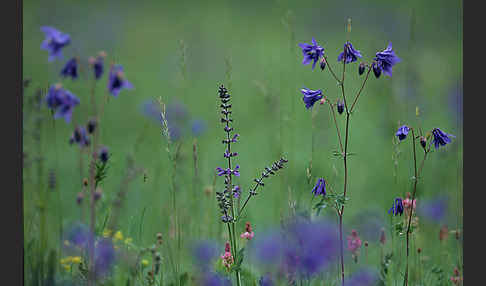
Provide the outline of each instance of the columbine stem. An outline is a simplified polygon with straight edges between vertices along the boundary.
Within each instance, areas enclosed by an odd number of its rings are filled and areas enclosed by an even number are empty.
[[[369,66],[368,69],[368,71],[360,89],[357,94],[357,95],[354,100],[351,106],[350,113],[352,112],[357,101],[366,83],[369,76],[371,70],[371,66]]]

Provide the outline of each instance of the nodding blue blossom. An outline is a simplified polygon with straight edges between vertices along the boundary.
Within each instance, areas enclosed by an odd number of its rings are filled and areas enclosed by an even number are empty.
[[[259,280],[259,286],[273,286],[275,285],[270,275],[270,273],[266,273],[266,274],[262,276]]]
[[[231,286],[231,281],[227,278],[216,273],[210,272],[204,275],[201,282],[202,282],[201,285],[204,286]]]
[[[325,196],[326,194],[326,183],[324,179],[323,178],[319,178],[316,183],[313,189],[312,188],[312,193],[316,196],[320,195]]]
[[[337,103],[337,110],[339,114],[342,114],[344,112],[344,108],[345,106],[343,101],[341,100],[340,99]]]
[[[399,127],[395,135],[397,136],[400,141],[405,140],[407,136],[410,129],[408,126],[404,125],[400,127]]]
[[[283,229],[273,233],[261,235],[254,241],[254,248],[250,249],[255,252],[255,258],[261,263],[272,265],[276,265],[282,270],[291,275],[296,275],[307,278],[324,270],[337,256],[337,251],[339,243],[336,236],[336,227],[330,223],[324,222],[311,222],[302,218],[298,217],[289,222],[286,222]]]
[[[134,88],[132,84],[127,80],[125,79],[123,66],[119,65],[113,65],[110,70],[108,85],[108,89],[111,94],[116,97],[117,97],[121,90],[124,89],[132,89]]]
[[[69,35],[61,32],[53,27],[48,26],[44,26],[40,28],[45,35],[45,39],[41,45],[41,49],[47,50],[49,55],[48,60],[51,61],[55,60],[57,58],[62,58],[62,48],[68,45],[71,40]]]
[[[62,77],[71,77],[73,80],[78,78],[78,62],[77,58],[72,58],[67,62],[61,71],[61,73],[60,73]]]
[[[371,269],[362,269],[352,274],[354,275],[352,275],[344,284],[346,286],[375,286],[379,279],[379,276],[377,272]]]
[[[73,132],[69,141],[71,145],[72,144],[74,143],[78,144],[81,147],[85,147],[90,145],[90,140],[85,128],[81,126],[77,126]]]
[[[433,142],[436,149],[437,149],[441,146],[444,146],[451,142],[451,138],[449,137],[455,137],[454,135],[448,134],[444,132],[438,128],[434,128],[432,132],[434,139],[433,137]]]
[[[392,206],[389,210],[388,213],[393,215],[395,216],[400,215],[401,217],[402,213],[403,215],[404,209],[403,203],[401,198],[396,198]]]
[[[197,137],[202,135],[206,132],[207,128],[207,125],[205,121],[200,119],[195,119],[197,120],[193,120],[191,124],[191,130],[193,135]]]
[[[322,95],[322,91],[320,90],[314,90],[308,89],[304,87],[304,88],[301,89],[301,93],[305,96],[303,96],[303,100],[307,109],[308,109],[314,106],[313,105],[323,97]]]
[[[324,56],[324,48],[320,47],[317,43],[313,37],[312,42],[312,44],[303,43],[299,43],[299,46],[302,48],[303,58],[302,64],[306,65],[313,61],[312,69],[314,69],[316,64],[320,57]]]
[[[210,266],[212,261],[217,258],[218,255],[217,246],[213,243],[209,241],[197,241],[193,246],[192,250],[192,254],[197,265],[201,270],[209,270],[209,266]]]
[[[379,78],[381,74],[381,69],[379,65],[375,62],[373,62],[372,65],[373,72],[376,78]]]
[[[358,57],[360,58],[362,57],[360,53],[360,51],[354,49],[353,45],[349,42],[347,42],[344,44],[344,48],[343,52],[340,53],[337,60],[338,60],[338,62],[342,61],[345,57],[345,63],[348,64],[357,61]]]
[[[108,149],[107,147],[102,147],[99,153],[99,159],[102,163],[106,164],[109,158],[109,154]]]
[[[374,59],[376,63],[376,69],[378,69],[384,73],[385,75],[392,76],[392,67],[397,63],[401,61],[395,54],[392,48],[392,44],[390,41],[386,49],[380,52],[376,52],[376,56]]]
[[[97,121],[94,119],[92,119],[88,121],[87,126],[87,130],[89,134],[95,133],[94,132],[97,126]]]
[[[59,83],[55,85],[51,86],[47,94],[46,99],[47,104],[48,108],[49,108],[55,112],[54,117],[56,119],[62,117],[69,123],[71,119],[73,110],[75,106],[77,106],[80,102],[78,98],[73,94],[69,91],[63,88]]]
[[[438,197],[422,202],[419,206],[418,211],[420,215],[431,221],[438,223],[442,223],[446,217],[447,212],[448,208],[448,199],[445,197]]]
[[[219,176],[228,175],[232,174],[236,176],[240,176],[239,170],[238,172],[240,166],[238,165],[236,165],[235,169],[231,170],[230,168],[224,169],[220,168],[222,167],[217,167],[216,169],[218,177]]]
[[[104,52],[100,52],[96,58],[90,57],[89,59],[89,63],[93,68],[94,75],[96,80],[98,80],[103,75],[104,71],[104,57],[106,57],[106,53]]]
[[[111,239],[103,238],[96,242],[95,251],[95,272],[97,277],[107,274],[113,265],[115,261],[115,250]]]

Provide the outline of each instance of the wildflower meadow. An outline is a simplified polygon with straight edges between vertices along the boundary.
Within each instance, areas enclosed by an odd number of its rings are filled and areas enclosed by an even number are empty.
[[[456,1],[303,1],[49,1],[23,2],[23,174],[24,284],[33,286],[70,285],[176,286],[189,285],[218,286],[323,285],[358,286],[391,285],[463,285],[462,128],[462,33],[461,3]]]

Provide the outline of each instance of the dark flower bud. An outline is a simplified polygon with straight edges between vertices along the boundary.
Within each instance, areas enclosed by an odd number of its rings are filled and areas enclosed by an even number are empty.
[[[362,75],[364,72],[366,67],[365,63],[361,62],[358,69],[359,75]]]
[[[337,104],[337,110],[339,114],[342,114],[344,111],[344,102],[341,100],[339,100]]]
[[[102,163],[106,163],[108,161],[109,157],[108,149],[106,147],[102,147],[99,154],[99,158]]]
[[[326,66],[326,62],[324,58],[323,58],[320,63],[320,66],[321,70],[324,70]]]
[[[376,78],[379,78],[381,74],[381,69],[377,63],[375,61],[372,66],[374,74]]]
[[[419,255],[422,251],[422,249],[420,248],[419,249],[418,247],[417,252]]]
[[[427,141],[425,137],[423,136],[421,136],[420,139],[420,144],[423,148],[425,151],[426,147]]]
[[[87,187],[88,185],[88,180],[89,179],[85,178],[83,180],[83,186]]]
[[[95,131],[97,124],[96,120],[92,119],[90,120],[89,121],[87,125],[87,130],[89,134],[91,134]]]
[[[76,202],[78,205],[82,205],[81,204],[84,198],[84,194],[81,192],[80,191],[77,195]]]
[[[93,198],[95,202],[99,200],[101,198],[102,194],[102,190],[99,188],[97,188],[93,195]]]
[[[365,241],[364,244],[365,247],[368,247],[369,245],[368,241]]]

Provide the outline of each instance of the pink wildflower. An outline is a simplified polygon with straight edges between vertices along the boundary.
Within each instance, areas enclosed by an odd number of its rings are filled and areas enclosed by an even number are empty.
[[[352,235],[347,237],[348,243],[348,250],[352,252],[353,259],[357,262],[359,251],[360,248],[362,244],[362,242],[358,235],[356,230],[352,230],[351,234]]]
[[[225,248],[225,252],[221,257],[223,265],[224,266],[228,269],[230,268],[234,261],[233,257],[231,253],[231,250],[229,242],[226,242]]]
[[[254,232],[252,230],[251,224],[248,222],[246,222],[246,232],[243,233],[239,236],[242,238],[246,238],[248,240],[252,239],[254,236]]]
[[[413,203],[410,197],[410,193],[408,192],[407,192],[407,197],[403,200],[403,204],[404,208],[408,210],[413,206],[414,211],[416,207],[416,199],[413,200]]]

